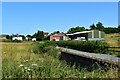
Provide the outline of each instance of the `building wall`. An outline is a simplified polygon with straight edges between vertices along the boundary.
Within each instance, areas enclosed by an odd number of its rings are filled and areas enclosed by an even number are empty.
[[[104,35],[106,34],[102,31],[97,30],[93,30],[89,33],[88,34],[88,40],[104,40]]]
[[[60,36],[55,35],[57,36],[51,35],[50,37],[50,41],[55,40],[56,41],[60,41]]]
[[[13,37],[12,40],[22,40],[22,37]]]

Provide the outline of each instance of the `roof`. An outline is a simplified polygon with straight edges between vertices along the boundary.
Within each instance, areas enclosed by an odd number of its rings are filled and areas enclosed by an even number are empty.
[[[48,32],[44,32],[44,34],[50,34]]]
[[[73,35],[77,34],[88,33],[92,31],[83,31],[81,32],[77,32],[70,34],[65,34],[68,35]]]
[[[66,34],[62,33],[60,33],[51,35],[52,36],[64,36]]]

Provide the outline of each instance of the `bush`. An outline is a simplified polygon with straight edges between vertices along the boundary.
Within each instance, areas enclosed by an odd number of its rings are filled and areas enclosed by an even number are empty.
[[[107,53],[109,45],[107,43],[99,41],[57,41],[59,42],[55,42],[58,46],[68,48],[74,49],[82,51],[90,52],[99,53]]]
[[[41,42],[37,42],[33,45],[32,49],[34,53],[44,53],[48,52],[51,48],[54,48],[51,46],[55,46],[57,45],[53,42],[47,41],[43,42],[39,43]]]

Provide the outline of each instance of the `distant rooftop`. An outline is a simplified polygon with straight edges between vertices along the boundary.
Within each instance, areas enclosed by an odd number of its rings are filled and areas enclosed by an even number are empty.
[[[77,32],[70,34],[65,34],[68,35],[73,35],[77,34],[88,33],[92,31],[83,31],[81,32]]]

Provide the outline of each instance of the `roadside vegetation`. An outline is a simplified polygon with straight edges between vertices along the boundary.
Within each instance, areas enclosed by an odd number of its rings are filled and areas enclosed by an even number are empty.
[[[96,69],[92,70],[94,71],[89,71],[85,68],[78,66],[80,67],[76,68],[75,65],[71,66],[69,65],[64,61],[59,60],[59,56],[60,54],[59,50],[55,49],[54,46],[55,44],[47,42],[47,43],[42,42],[34,43],[29,43],[25,42],[27,43],[1,43],[3,48],[2,51],[2,70],[3,78],[118,78],[118,68],[113,68],[109,67],[109,69],[107,71],[103,69],[100,67]],[[35,49],[38,48],[40,49]],[[38,50],[40,51],[37,51]]]

